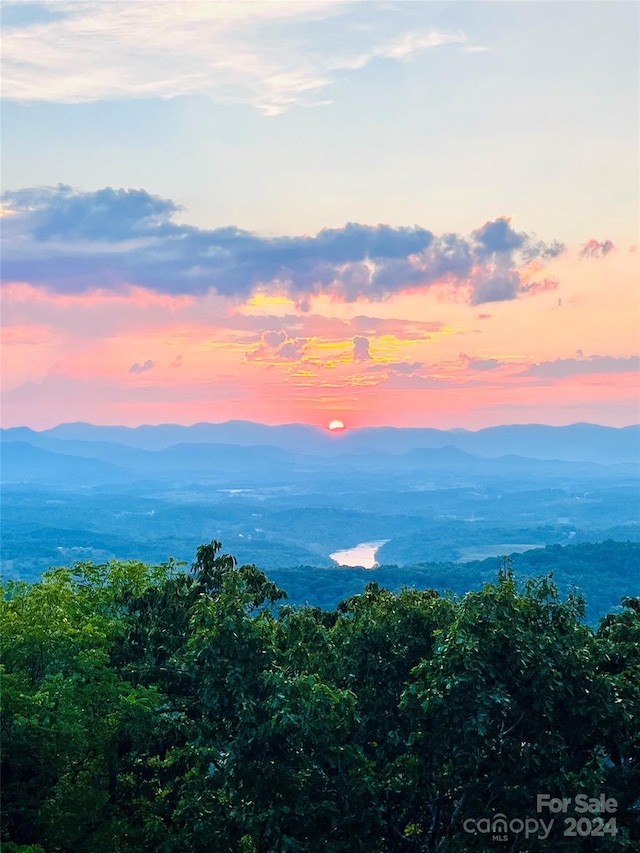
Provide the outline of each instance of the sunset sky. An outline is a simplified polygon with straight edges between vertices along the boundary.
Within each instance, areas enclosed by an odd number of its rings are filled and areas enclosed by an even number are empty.
[[[2,425],[41,428],[76,420],[107,424],[218,422],[238,418],[274,423],[419,426],[479,428],[499,423],[569,423],[587,421],[618,426],[639,422],[640,310],[638,230],[639,5],[631,2],[229,2],[69,2],[3,3],[2,134]]]

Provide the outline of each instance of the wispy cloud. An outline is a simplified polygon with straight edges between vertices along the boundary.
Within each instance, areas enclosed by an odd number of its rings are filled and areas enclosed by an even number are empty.
[[[421,51],[466,40],[464,34],[427,28],[418,16],[402,15],[390,5],[378,5],[374,16],[368,4],[315,0],[300,2],[159,2],[147,0],[80,3],[51,0],[40,5],[47,14],[36,16],[14,15],[13,25],[7,26],[3,42],[3,94],[6,98],[74,103],[117,98],[170,98],[182,95],[205,94],[220,102],[248,103],[267,115],[276,115],[296,105],[308,106],[318,102],[319,94],[343,75],[362,68],[378,58],[403,62]],[[4,3],[10,24],[12,11],[22,4]]]
[[[134,363],[129,369],[129,373],[143,373],[152,370],[156,363],[150,359],[140,363]]]
[[[510,300],[536,290],[530,279],[532,270],[538,274],[542,261],[559,255],[565,249],[559,242],[543,243],[530,234],[515,231],[506,216],[488,222],[468,236],[449,233],[438,236],[423,227],[370,226],[350,222],[342,228],[323,229],[317,235],[268,238],[234,227],[205,230],[171,221],[178,208],[174,203],[139,190],[104,190],[82,193],[61,186],[5,193],[3,199],[11,213],[4,228],[4,278],[67,292],[80,292],[98,288],[114,289],[127,284],[174,295],[215,293],[242,301],[261,291],[287,294],[303,311],[310,307],[309,298],[323,294],[348,302],[359,300],[382,301],[402,291],[426,289],[438,285],[445,286],[474,305]]]
[[[577,375],[594,374],[606,374],[635,372],[640,371],[640,356],[620,357],[605,355],[596,355],[586,358],[574,358],[560,359],[532,364],[525,370],[519,373],[520,376],[531,376],[555,378],[563,378]]]
[[[580,252],[580,257],[593,258],[597,258],[604,257],[615,248],[613,242],[610,240],[599,241],[595,239],[591,239],[586,243],[585,243]]]
[[[471,358],[463,355],[461,360],[466,361],[468,369],[474,371],[484,371],[497,369],[503,366],[504,362],[498,359],[492,358]]]
[[[421,362],[416,362],[412,363],[406,362],[393,362],[385,364],[374,364],[367,368],[367,372],[378,373],[384,373],[388,375],[394,374],[399,375],[413,375],[418,373],[425,365]]]

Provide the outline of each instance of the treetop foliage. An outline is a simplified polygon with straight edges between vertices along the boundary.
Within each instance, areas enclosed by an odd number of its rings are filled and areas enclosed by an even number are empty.
[[[484,589],[459,596],[406,588],[394,593],[374,583],[331,610],[285,604],[286,594],[254,565],[240,565],[215,541],[198,548],[190,573],[174,560],[154,567],[134,560],[53,569],[38,583],[7,582],[2,599],[2,703],[3,849],[8,853],[138,853],[142,850],[160,853],[238,853],[468,851],[495,849],[490,835],[468,829],[499,814],[522,822],[540,818],[536,796],[615,798],[615,828],[589,813],[589,826],[609,829],[600,838],[588,833],[566,836],[566,814],[557,814],[547,839],[509,828],[507,850],[637,850],[640,837],[640,598],[628,598],[594,630],[583,622],[585,603],[577,594],[561,597],[551,575],[519,584],[508,561]]]

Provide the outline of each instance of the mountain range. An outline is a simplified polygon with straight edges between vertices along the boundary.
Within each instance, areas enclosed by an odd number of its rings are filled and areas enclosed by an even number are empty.
[[[629,475],[639,472],[640,426],[616,428],[585,424],[557,427],[541,425],[518,425],[493,427],[477,431],[379,427],[333,432],[301,424],[271,426],[245,421],[231,421],[219,424],[167,425],[137,427],[99,426],[83,423],[65,424],[39,432],[23,426],[1,430],[1,475],[4,482],[58,482],[115,483],[135,479],[154,480],[187,475],[214,476],[241,486],[304,481],[305,477],[333,478],[352,472],[359,475],[393,474],[512,476],[520,475],[597,477],[612,470]]]

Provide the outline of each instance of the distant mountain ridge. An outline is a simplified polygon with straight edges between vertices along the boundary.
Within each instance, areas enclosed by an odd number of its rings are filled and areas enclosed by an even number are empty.
[[[93,442],[39,438],[40,444],[11,439],[0,442],[0,479],[4,482],[76,483],[97,484],[140,480],[157,481],[184,476],[213,478],[245,487],[249,485],[262,486],[304,481],[306,477],[331,480],[345,475],[390,477],[408,474],[431,476],[511,476],[526,475],[549,476],[600,476],[615,471],[627,475],[640,474],[640,466],[632,463],[616,463],[606,466],[599,463],[536,459],[512,454],[491,458],[478,456],[449,445],[439,448],[419,448],[400,454],[375,451],[329,455],[295,454],[274,445],[243,445],[185,442],[157,450],[147,450],[136,447],[100,441]]]
[[[90,445],[98,442],[119,447],[109,461],[120,462],[126,455],[125,447],[157,452],[181,444],[220,444],[246,447],[259,446],[277,448],[290,453],[318,456],[333,456],[356,453],[381,453],[401,455],[418,450],[452,448],[489,459],[511,455],[549,461],[592,462],[601,464],[636,463],[640,461],[640,424],[619,428],[583,423],[557,427],[538,424],[495,426],[472,432],[459,429],[445,430],[426,428],[370,427],[336,433],[317,427],[301,424],[267,425],[246,421],[229,421],[222,423],[200,423],[189,426],[166,424],[135,427],[94,425],[80,422],[60,425],[44,431],[35,431],[25,426],[0,430],[0,439],[4,442],[22,441],[51,451],[86,456],[98,456]]]
[[[110,483],[126,481],[130,476],[128,471],[109,462],[93,457],[80,457],[70,453],[55,453],[24,441],[15,441],[3,444],[0,459],[0,474],[3,482],[66,482],[74,485],[80,482],[93,483],[97,482]]]

